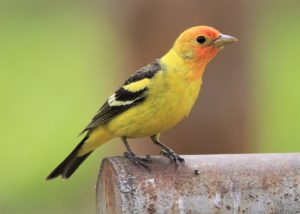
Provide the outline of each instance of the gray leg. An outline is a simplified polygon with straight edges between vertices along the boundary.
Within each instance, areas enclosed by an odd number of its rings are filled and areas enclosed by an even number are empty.
[[[148,164],[150,160],[148,158],[144,158],[138,157],[134,154],[129,146],[128,142],[127,141],[126,137],[121,137],[122,140],[127,150],[128,151],[124,153],[124,157],[125,157],[131,160],[134,164],[143,166],[143,167],[147,168],[149,167]]]
[[[173,162],[176,164],[183,163],[184,163],[184,159],[182,158],[178,155],[171,149],[166,146],[159,141],[159,134],[151,136],[151,141],[152,139],[153,143],[161,147],[162,148],[164,149],[161,151],[162,155],[163,155],[168,158]]]

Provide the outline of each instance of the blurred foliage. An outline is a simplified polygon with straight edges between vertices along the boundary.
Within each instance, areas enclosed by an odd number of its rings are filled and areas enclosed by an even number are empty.
[[[6,11],[2,7],[1,22],[0,47],[1,47],[0,58],[1,85],[0,96],[1,103],[0,108],[1,128],[0,137],[1,144],[0,155],[0,169],[2,175],[0,179],[0,213],[92,213],[94,209],[94,189],[99,161],[99,155],[90,159],[93,164],[86,164],[74,178],[67,182],[56,181],[46,182],[45,177],[73,148],[79,141],[81,137],[76,138],[85,125],[112,91],[109,85],[113,76],[108,72],[116,69],[116,57],[114,35],[108,24],[96,14],[78,4],[65,7],[50,4],[42,5],[44,8],[34,8],[36,1],[31,7],[27,7],[7,5]],[[104,145],[101,153],[107,150]]]
[[[255,98],[254,121],[255,130],[253,140],[257,146],[256,150],[260,152],[300,152],[300,134],[299,130],[300,124],[300,98],[299,94],[300,90],[300,86],[299,82],[300,78],[300,62],[299,58],[300,52],[300,44],[298,41],[300,33],[300,29],[296,23],[300,19],[299,10],[299,1],[288,1],[285,5],[280,1],[274,1],[271,8],[269,4],[263,4],[260,15],[258,13],[256,30],[252,35],[252,47],[254,60],[251,72],[254,78],[252,87]]]

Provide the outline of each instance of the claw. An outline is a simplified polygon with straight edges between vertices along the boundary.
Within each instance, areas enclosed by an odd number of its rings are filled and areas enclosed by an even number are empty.
[[[162,155],[170,159],[170,161],[175,163],[177,166],[180,162],[182,164],[184,163],[184,159],[182,158],[178,155],[171,149],[163,144],[159,141],[159,134],[157,134],[152,136],[151,137],[151,141],[152,139],[153,143],[159,146],[164,149],[161,152]]]
[[[181,163],[182,165],[185,162],[183,158],[182,158],[173,151],[171,150],[169,151],[163,150],[162,149],[161,154],[164,156],[168,158],[177,165]]]
[[[146,158],[137,157],[135,154],[127,152],[125,152],[124,155],[124,157],[132,161],[135,165],[139,166],[139,165],[144,167],[145,168],[149,169],[147,168],[149,168],[149,164],[150,160],[148,156],[146,156]]]

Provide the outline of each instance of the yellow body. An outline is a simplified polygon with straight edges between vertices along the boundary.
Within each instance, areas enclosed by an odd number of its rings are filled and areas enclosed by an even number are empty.
[[[161,71],[157,72],[153,78],[145,78],[123,86],[124,89],[131,92],[137,92],[147,87],[147,97],[142,103],[132,107],[116,116],[107,122],[102,124],[90,131],[89,137],[78,153],[79,155],[83,155],[93,150],[102,144],[115,137],[126,137],[133,138],[157,135],[171,128],[189,114],[198,96],[202,82],[202,76],[207,65],[225,45],[238,41],[234,37],[222,34],[216,29],[206,26],[197,26],[186,30],[177,38],[171,50],[159,60]],[[115,105],[121,105],[122,102],[115,101]]]
[[[188,116],[198,96],[202,81],[202,74],[197,78],[193,78],[196,72],[202,73],[204,69],[204,66],[197,67],[197,71],[195,70],[171,49],[160,61],[162,67],[162,71],[158,72],[154,78],[141,80],[128,85],[126,89],[130,91],[137,91],[146,86],[150,89],[146,100],[141,104],[133,107],[92,131],[88,140],[80,151],[79,155],[83,155],[93,150],[102,144],[115,137],[120,137],[125,136],[130,138],[134,138],[150,136],[163,132],[171,128],[185,117]]]

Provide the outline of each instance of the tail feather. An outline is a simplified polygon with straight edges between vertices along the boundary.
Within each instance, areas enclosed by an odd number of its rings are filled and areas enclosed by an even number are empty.
[[[60,176],[64,179],[68,179],[76,170],[81,164],[92,152],[92,151],[88,153],[81,156],[77,156],[79,151],[82,147],[87,139],[89,138],[88,135],[76,146],[76,147],[62,163],[61,163],[48,175],[46,179],[49,180],[57,177]]]

